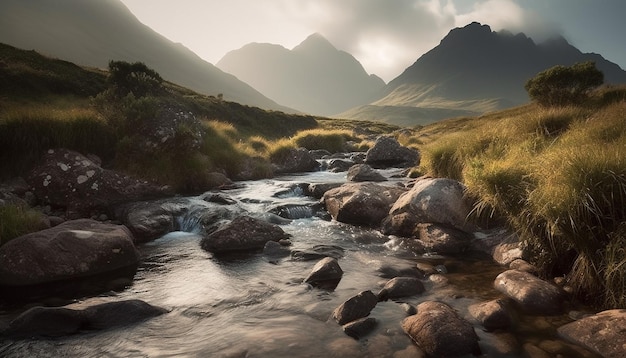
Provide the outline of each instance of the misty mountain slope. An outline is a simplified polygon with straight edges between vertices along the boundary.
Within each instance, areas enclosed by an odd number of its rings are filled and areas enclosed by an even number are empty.
[[[163,78],[208,95],[223,94],[225,99],[268,109],[293,111],[270,100],[247,84],[213,66],[182,45],[172,42],[140,22],[136,18],[119,0],[100,0],[96,1],[76,0],[1,0],[0,5],[0,41],[23,49],[33,49],[45,54],[74,62],[79,64],[101,68],[107,68],[109,60],[141,61],[161,74]]]
[[[595,61],[597,66],[605,75],[605,82],[614,84],[626,83],[626,72],[617,65],[606,60],[598,54],[582,53],[561,37],[538,44],[522,33],[514,35],[507,31],[493,32],[489,26],[473,23],[461,28],[453,29],[437,46],[422,56],[399,76],[387,85],[381,98],[369,104],[367,108],[355,108],[340,114],[340,117],[351,118],[356,113],[363,117],[369,111],[375,111],[380,120],[398,124],[397,112],[388,116],[379,108],[403,107],[407,117],[400,120],[405,123],[423,124],[446,118],[449,110],[464,110],[478,114],[522,104],[530,101],[523,86],[527,80],[542,71],[556,65],[571,65],[577,62]],[[412,113],[406,108],[420,108]],[[423,112],[425,108],[429,109],[428,116]]]
[[[300,44],[291,50],[278,45],[253,43],[228,53],[216,64],[219,68],[236,76],[279,103],[309,113],[321,115],[331,115],[359,105],[368,103],[379,96],[385,85],[383,80],[374,75],[368,75],[362,66],[352,55],[337,49],[321,35],[313,34]]]

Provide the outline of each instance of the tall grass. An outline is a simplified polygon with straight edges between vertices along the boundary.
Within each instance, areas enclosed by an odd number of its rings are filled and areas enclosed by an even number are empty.
[[[47,227],[43,220],[42,214],[32,209],[19,205],[10,204],[0,206],[0,246],[17,237],[36,231],[44,229]]]
[[[310,150],[326,150],[332,153],[343,152],[347,150],[347,142],[361,140],[354,135],[353,135],[352,131],[336,129],[334,130],[316,129],[299,131],[292,139],[295,145],[299,147],[304,147]]]
[[[425,144],[421,146],[423,160],[421,171],[432,175],[450,177],[463,181],[468,189],[468,194],[476,199],[475,212],[479,217],[504,218],[512,228],[519,232],[530,259],[548,275],[565,275],[580,297],[600,306],[611,307],[624,307],[626,291],[626,274],[617,270],[626,266],[624,251],[624,227],[626,220],[626,101],[607,101],[602,107],[599,100],[592,105],[548,109],[526,106],[524,111],[509,111],[508,115],[496,114],[449,123],[446,131],[441,130],[441,124],[423,128],[416,134]],[[612,97],[603,92],[603,97]]]

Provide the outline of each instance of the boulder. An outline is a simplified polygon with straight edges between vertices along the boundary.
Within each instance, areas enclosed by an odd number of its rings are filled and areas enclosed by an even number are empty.
[[[473,354],[477,355],[481,353],[478,343],[478,337],[475,332],[472,325],[457,314],[451,307],[444,303],[433,301],[428,301],[422,303],[417,306],[417,314],[405,318],[402,322],[402,328],[409,336],[428,356],[437,357],[446,357],[459,356]]]
[[[0,247],[0,285],[13,286],[24,286],[97,275],[128,267],[137,266],[139,259],[139,254],[134,245],[132,233],[124,226],[103,223],[90,219],[80,219],[63,223],[55,227],[23,236],[15,239]]]
[[[349,336],[353,338],[358,340],[364,337],[376,328],[379,322],[374,318],[370,317],[366,317],[348,323],[342,326],[343,331]]]
[[[308,187],[306,194],[320,200],[323,197],[324,193],[330,190],[341,186],[344,183],[318,183],[314,184],[310,184]]]
[[[422,283],[418,278],[414,277],[395,277],[390,280],[385,284],[383,288],[378,294],[379,300],[381,301],[385,301],[389,299],[393,299],[412,296],[420,294],[425,291],[424,285]]]
[[[277,160],[273,161],[272,163],[275,173],[289,173],[308,172],[315,171],[319,168],[319,164],[308,151],[306,148],[302,148],[293,149],[289,149],[287,153]]]
[[[127,300],[100,304],[88,307],[83,310],[72,309],[64,307],[43,307],[39,306],[31,308],[21,314],[11,322],[3,334],[7,336],[18,338],[45,337],[55,337],[75,334],[87,330],[101,330],[133,324],[166,313],[165,309],[153,306],[143,301],[137,300]]]
[[[511,324],[511,316],[503,300],[499,299],[489,301],[468,306],[469,314],[475,319],[488,331],[499,329],[508,329]]]
[[[383,231],[387,234],[410,237],[414,234],[417,223],[431,223],[447,225],[465,231],[473,231],[474,227],[468,224],[466,220],[471,210],[471,206],[464,196],[465,186],[456,180],[444,178],[426,178],[416,182],[413,188],[399,197],[391,208],[388,216],[383,221]]]
[[[586,317],[562,326],[557,329],[558,334],[564,339],[571,342],[582,346],[606,358],[614,358],[623,357],[626,351],[626,309],[614,309],[601,312],[597,314]]]
[[[388,181],[385,177],[375,170],[366,164],[357,164],[349,168],[347,175],[347,180],[353,182],[377,182]]]
[[[333,172],[337,173],[340,172],[344,172],[351,168],[355,163],[353,161],[340,159],[333,159],[329,161],[327,170]]]
[[[342,247],[334,245],[325,245],[315,245],[308,249],[299,249],[291,251],[291,257],[293,260],[302,261],[319,260],[328,257],[339,259],[343,257],[345,251]]]
[[[426,252],[442,254],[443,255],[458,254],[466,250],[470,244],[470,236],[463,231],[444,225],[425,223],[425,224],[416,224],[416,233],[419,237],[421,245]]]
[[[375,294],[368,290],[367,291],[363,291],[352,297],[343,303],[333,311],[332,316],[337,322],[338,324],[343,325],[361,318],[367,317],[378,302],[378,298]]]
[[[65,208],[74,215],[83,216],[89,216],[92,211],[103,211],[121,203],[137,201],[167,196],[172,194],[167,188],[136,179],[124,174],[102,168],[84,155],[65,149],[49,150],[43,157],[41,162],[30,173],[27,180],[37,198],[44,203]]]
[[[386,217],[392,205],[405,190],[400,188],[383,186],[373,183],[347,183],[338,188],[332,189],[326,192],[322,199],[327,210],[335,220],[346,223],[375,227],[380,225],[381,221]]]
[[[550,315],[557,315],[562,313],[562,304],[564,299],[562,291],[557,287],[529,273],[515,270],[507,270],[496,277],[494,284],[495,289],[514,300],[524,311],[531,314]]]
[[[290,237],[279,226],[257,219],[247,216],[240,216],[205,237],[201,241],[201,247],[209,252],[218,253],[247,250],[262,249],[268,241],[277,241]]]
[[[342,278],[343,272],[337,261],[337,259],[329,257],[325,257],[325,258],[317,262],[309,274],[304,280],[305,283],[308,283],[315,287],[334,289]]]
[[[394,137],[380,136],[377,139],[374,145],[366,153],[365,163],[377,168],[392,167],[411,167],[419,165],[420,161],[420,153],[415,149],[402,146]]]

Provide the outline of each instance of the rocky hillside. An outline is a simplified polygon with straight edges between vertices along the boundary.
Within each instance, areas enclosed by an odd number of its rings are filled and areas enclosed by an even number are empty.
[[[221,93],[224,99],[262,108],[289,112],[293,111],[270,100],[247,84],[213,66],[182,45],[169,40],[143,24],[118,0],[85,1],[81,0],[60,0],[56,1],[38,0],[25,1],[17,0],[3,0],[0,4],[0,42],[24,49],[32,49],[45,54],[67,60],[78,64],[100,68],[106,68],[110,60],[121,60],[131,62],[143,62],[158,72],[166,79],[204,94],[215,96]]]
[[[353,107],[367,103],[379,95],[385,84],[382,79],[374,75],[368,75],[362,66],[352,55],[337,49],[320,34],[313,34],[300,44],[291,50],[285,48],[279,45],[252,43],[226,54],[217,64],[219,68],[237,76],[277,102],[304,112],[320,115],[330,115],[339,113]]]
[[[495,32],[488,26],[474,22],[462,28],[453,29],[436,47],[422,56],[411,66],[386,86],[383,96],[366,106],[350,110],[340,115],[347,118],[378,119],[397,124],[408,125],[425,124],[454,116],[474,115],[522,104],[529,101],[524,88],[525,82],[539,72],[556,65],[571,65],[577,62],[594,61],[605,76],[605,82],[615,84],[626,83],[626,71],[598,54],[581,52],[561,37],[537,44],[523,33],[515,34],[505,31]]]

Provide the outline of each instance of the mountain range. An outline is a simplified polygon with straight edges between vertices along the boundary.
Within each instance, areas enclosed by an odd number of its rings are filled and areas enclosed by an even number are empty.
[[[346,52],[338,50],[326,39],[317,33],[310,36],[297,46],[290,50],[278,45],[270,44],[252,43],[228,53],[216,64],[218,68],[233,74],[277,102],[292,108],[308,113],[327,116],[339,113],[354,107],[368,103],[380,94],[385,85],[384,81],[375,75],[369,75],[358,61],[351,55]]]
[[[167,39],[139,21],[120,0],[1,0],[0,5],[0,42],[24,49],[33,50],[82,65],[106,69],[110,60],[122,60],[130,62],[142,62],[154,69],[165,79],[184,86],[204,94],[216,96],[221,93],[224,99],[267,109],[295,112],[294,110],[280,105],[266,97],[249,85],[226,73],[201,58],[184,46]]]
[[[515,34],[505,31],[495,32],[487,25],[475,23],[451,30],[438,45],[417,59],[415,63],[387,84],[375,75],[369,75],[353,56],[336,48],[320,34],[313,34],[291,50],[278,45],[253,43],[227,54],[214,66],[180,44],[174,43],[143,24],[118,0],[1,0],[0,5],[0,42],[24,49],[32,49],[44,54],[88,66],[106,68],[110,60],[140,61],[159,72],[163,78],[207,95],[222,94],[224,99],[262,108],[293,113],[297,111],[340,118],[374,120],[405,126],[425,124],[446,118],[480,114],[529,102],[523,84],[539,72],[555,65],[570,65],[577,62],[594,61],[605,76],[605,82],[613,84],[626,83],[626,71],[598,54],[581,52],[560,36],[538,44],[522,33]]]

